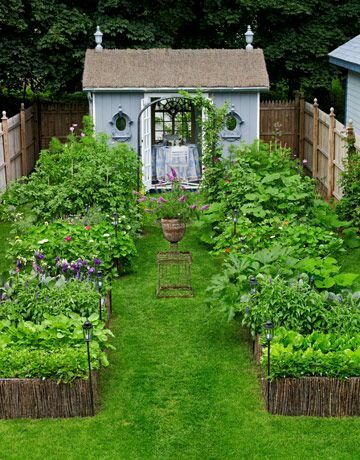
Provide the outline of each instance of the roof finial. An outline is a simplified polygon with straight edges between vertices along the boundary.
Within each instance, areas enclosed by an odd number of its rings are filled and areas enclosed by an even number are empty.
[[[95,40],[96,44],[95,51],[100,52],[104,49],[103,48],[101,44],[102,42],[103,33],[100,31],[100,27],[98,25],[95,34],[94,32]]]
[[[253,46],[252,45],[254,33],[252,32],[251,27],[252,26],[248,25],[247,32],[243,35],[245,35],[247,45],[246,46],[246,50],[249,51],[253,50]]]

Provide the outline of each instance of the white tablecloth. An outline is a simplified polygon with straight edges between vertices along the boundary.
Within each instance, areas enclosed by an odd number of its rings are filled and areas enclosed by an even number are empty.
[[[188,181],[200,179],[201,172],[200,171],[199,156],[197,147],[194,143],[189,145],[179,146],[169,146],[155,145],[152,150],[153,166],[153,180],[164,181],[168,181],[167,173],[168,175],[170,172],[170,168],[175,169],[179,178]]]

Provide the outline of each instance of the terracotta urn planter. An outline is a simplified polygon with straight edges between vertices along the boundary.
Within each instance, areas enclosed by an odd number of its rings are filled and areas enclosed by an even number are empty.
[[[186,228],[186,224],[180,219],[161,219],[161,223],[163,234],[166,240],[172,243],[177,243],[183,238]]]

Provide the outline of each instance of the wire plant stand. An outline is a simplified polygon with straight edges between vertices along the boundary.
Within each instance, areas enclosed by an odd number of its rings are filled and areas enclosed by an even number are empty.
[[[191,283],[191,272],[192,256],[190,252],[182,252],[177,250],[177,244],[172,244],[170,247],[170,251],[164,252],[159,252],[157,255],[157,266],[158,272],[157,289],[156,293],[158,298],[193,297],[193,291]]]

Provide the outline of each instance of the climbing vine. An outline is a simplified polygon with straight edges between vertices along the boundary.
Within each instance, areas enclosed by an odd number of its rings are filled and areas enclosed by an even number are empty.
[[[347,149],[347,158],[344,163],[344,170],[340,182],[343,189],[343,196],[337,207],[338,214],[343,218],[352,220],[355,226],[360,227],[360,151],[355,147],[356,139],[352,129],[350,128],[346,137]]]
[[[216,201],[218,194],[225,172],[225,167],[222,158],[223,148],[221,144],[220,132],[224,129],[226,118],[229,108],[229,104],[225,103],[221,107],[217,107],[211,99],[207,97],[200,91],[193,94],[183,91],[179,92],[185,97],[190,99],[198,111],[202,114],[197,121],[201,129],[202,164],[203,166],[202,189],[206,192],[208,200],[212,202]]]

